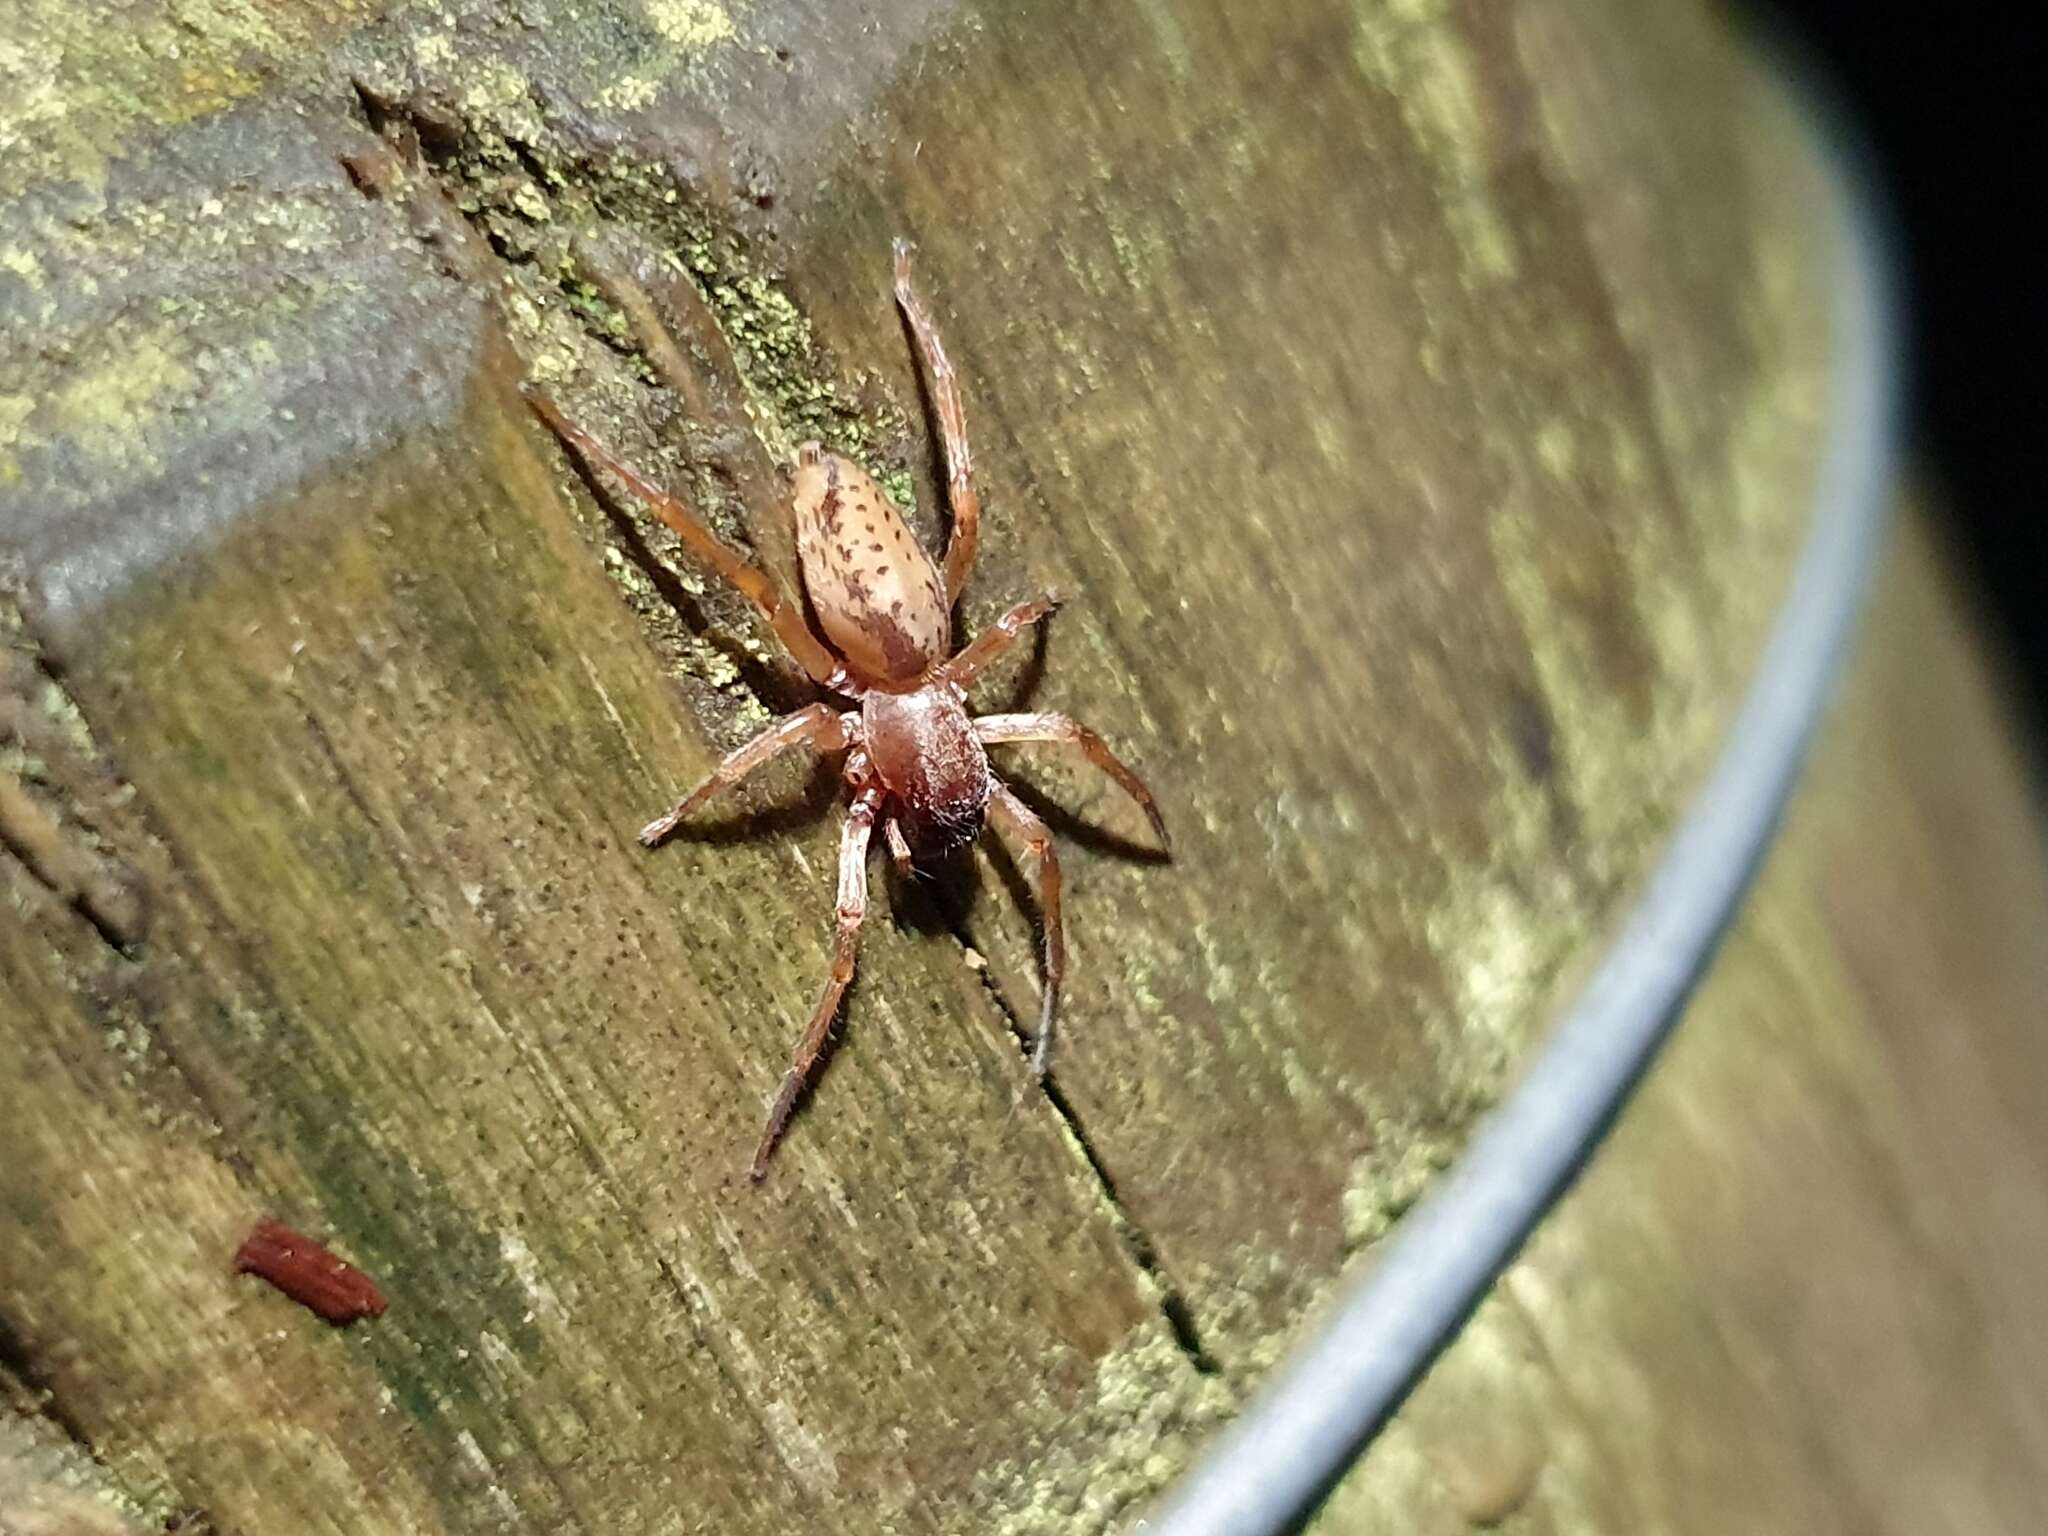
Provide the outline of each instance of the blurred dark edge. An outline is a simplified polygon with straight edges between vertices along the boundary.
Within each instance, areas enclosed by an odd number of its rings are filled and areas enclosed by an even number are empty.
[[[1910,296],[1913,457],[1929,472],[1933,501],[1993,617],[2037,747],[2048,740],[2048,527],[2041,500],[2048,485],[2048,391],[2042,384],[2043,299],[2039,236],[2026,234],[2038,212],[2047,140],[2041,10],[1992,0],[1964,0],[1936,8],[1871,6],[1844,0],[1786,0],[1765,14],[1793,28],[1824,67],[1858,123],[1898,221],[1904,287]]]
[[[1831,290],[1836,308],[1827,433],[1808,539],[1766,651],[1715,765],[1589,983],[1571,1003],[1510,1096],[1486,1118],[1463,1155],[1244,1410],[1134,1530],[1149,1536],[1268,1536],[1298,1528],[1383,1427],[1591,1153],[1678,1018],[1767,850],[1838,669],[1893,492],[1904,343],[1895,284],[1896,243],[1870,154],[1822,70],[1777,31],[1757,31],[1758,55],[1798,104],[1833,183],[1843,247]]]

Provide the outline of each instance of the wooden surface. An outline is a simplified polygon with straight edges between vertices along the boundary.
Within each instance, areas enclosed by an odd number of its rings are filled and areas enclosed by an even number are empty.
[[[2008,688],[1950,563],[1918,519],[1903,529],[1813,762],[1751,898],[1676,1036],[1589,1170],[1319,1518],[1315,1536],[1458,1533],[1478,1525],[1526,1536],[1599,1532],[2012,1536],[2048,1527],[2048,1334],[2040,1302],[2048,1269],[2048,851],[2044,851],[2039,744],[2016,740]]]
[[[272,5],[100,27],[53,4],[13,12],[0,60],[37,89],[0,98],[0,546],[7,558],[6,854],[0,854],[0,1307],[7,1367],[149,1519],[199,1510],[225,1530],[1099,1530],[1167,1479],[1286,1346],[1301,1316],[1449,1160],[1659,847],[1742,687],[1800,536],[1821,414],[1828,212],[1787,124],[1704,8],[1603,5],[842,6],[666,0],[605,9],[525,1],[433,9]],[[805,695],[760,628],[648,527],[603,508],[516,400],[529,375],[788,573],[775,467],[809,434],[866,463],[940,531],[914,376],[887,294],[887,238],[909,235],[965,387],[989,520],[968,626],[1046,583],[1072,594],[1041,654],[987,688],[1101,727],[1160,790],[1180,854],[1170,867],[1134,854],[1143,823],[1090,773],[1042,756],[1021,772],[1065,839],[1073,973],[1055,1096],[1028,1083],[1011,1022],[1036,1012],[1030,924],[1000,859],[889,893],[868,931],[843,1043],[764,1188],[743,1178],[764,1105],[824,973],[833,785],[788,770],[655,856],[631,833],[745,732]],[[390,1294],[387,1316],[337,1334],[227,1265],[264,1212],[328,1240]],[[632,343],[608,273],[638,271],[682,339],[680,373]]]

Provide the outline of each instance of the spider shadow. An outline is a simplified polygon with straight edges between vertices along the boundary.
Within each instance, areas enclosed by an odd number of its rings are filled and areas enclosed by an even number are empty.
[[[939,531],[942,565],[944,549],[951,539],[956,514],[951,501],[944,443],[944,430],[925,370],[915,333],[901,305],[891,302],[909,356],[922,426],[922,452],[916,454],[920,481],[931,489],[934,505],[944,510],[944,519]]]
[[[1004,775],[1003,782],[1022,803],[1045,823],[1058,841],[1071,844],[1099,854],[1139,864],[1158,865],[1172,862],[1171,855],[1155,843],[1125,836],[1068,810],[1028,779]]]
[[[836,758],[813,757],[801,793],[796,797],[757,798],[746,794],[758,781],[752,779],[729,789],[723,813],[700,811],[657,844],[655,850],[683,842],[720,847],[751,843],[777,833],[790,834],[817,823],[841,798],[841,776]],[[756,770],[765,776],[775,770]]]
[[[1093,852],[1145,864],[1170,863],[1170,855],[1154,843],[1128,838],[1076,816],[1036,786],[1030,778],[1003,772],[998,775],[1004,784],[1061,839]],[[1001,707],[977,713],[1006,713],[1023,712],[1045,676],[1050,638],[1049,624],[1041,623],[1033,629],[1030,653],[1003,688]],[[1062,751],[1058,743],[1041,743],[1038,748]],[[1079,758],[1073,748],[1065,748],[1068,757]],[[1007,761],[1024,762],[1021,756]]]
[[[924,937],[962,937],[975,890],[976,871],[967,850],[958,850],[933,864],[913,865],[907,877],[888,861],[884,879],[889,898],[890,918],[898,931],[909,931]]]

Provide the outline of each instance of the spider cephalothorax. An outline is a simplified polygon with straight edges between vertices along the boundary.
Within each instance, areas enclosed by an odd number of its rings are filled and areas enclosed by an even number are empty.
[[[952,526],[942,572],[873,480],[858,466],[808,442],[799,449],[793,496],[803,582],[825,638],[822,642],[769,576],[719,541],[682,502],[645,480],[537,394],[529,397],[538,414],[591,464],[607,471],[650,505],[696,555],[757,604],[798,665],[822,688],[860,705],[844,711],[819,702],[786,716],[725,757],[706,781],[639,835],[651,848],[714,794],[786,749],[802,744],[842,753],[850,803],[842,835],[836,937],[830,978],[773,1106],[751,1173],[760,1179],[818,1059],[854,970],[858,931],[866,910],[866,865],[877,824],[900,871],[971,842],[991,823],[1018,838],[1038,867],[1045,973],[1033,1068],[1042,1077],[1048,1067],[1064,964],[1059,867],[1049,831],[989,767],[986,744],[1031,741],[1071,742],[1135,798],[1165,845],[1164,821],[1148,788],[1088,728],[1056,713],[969,716],[964,698],[980,671],[1058,603],[1050,593],[1016,604],[964,649],[948,656],[952,609],[972,569],[980,512],[957,382],[924,304],[911,285],[908,245],[894,245],[895,292],[924,363],[945,453]]]

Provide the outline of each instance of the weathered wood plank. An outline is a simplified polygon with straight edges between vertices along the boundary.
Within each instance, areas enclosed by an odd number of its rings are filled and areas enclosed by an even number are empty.
[[[191,122],[168,83],[78,105],[64,142],[25,160],[0,246],[9,393],[0,403],[0,540],[18,559],[40,660],[102,744],[23,790],[147,899],[149,935],[125,958],[17,868],[6,1029],[21,1088],[0,1301],[71,1417],[124,1478],[250,1527],[476,1529],[508,1522],[635,1529],[1095,1529],[1157,1484],[1285,1341],[1296,1318],[1454,1152],[1712,750],[1799,533],[1825,353],[1815,275],[1828,232],[1793,142],[1706,12],[1580,5],[955,8],[660,4],[618,13],[479,3],[338,20],[292,6],[230,50],[247,64]],[[908,233],[965,382],[990,516],[971,620],[1049,582],[1072,593],[1042,660],[995,682],[1098,724],[1160,787],[1181,848],[1170,867],[1133,855],[1143,824],[1086,774],[1033,761],[1066,842],[1074,979],[1056,1100],[1028,1089],[1008,1026],[1036,1012],[1031,936],[998,866],[891,895],[870,929],[844,1044],[764,1190],[740,1178],[765,1099],[823,972],[832,785],[773,776],[738,815],[650,857],[631,832],[745,731],[804,696],[738,602],[704,584],[662,534],[603,511],[511,392],[523,369],[787,571],[773,466],[810,434],[871,465],[939,532],[929,453],[884,254]],[[337,1241],[393,1294],[388,1316],[342,1338],[220,1273],[243,1224],[267,1207]],[[666,378],[621,318],[617,274],[639,277],[678,334],[682,373]],[[262,1421],[171,1386],[213,1358],[235,1361],[280,1408]],[[59,14],[16,22],[38,47],[95,47]],[[84,1189],[89,1221],[55,1220],[49,1191]]]

